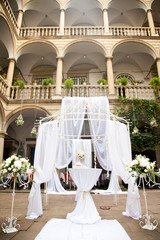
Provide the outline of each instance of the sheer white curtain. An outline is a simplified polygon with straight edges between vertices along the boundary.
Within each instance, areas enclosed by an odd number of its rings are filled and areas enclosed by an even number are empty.
[[[75,139],[77,140],[72,140],[72,166],[73,166],[79,161],[77,157],[77,153],[81,150],[85,152],[85,157],[84,162],[83,164],[88,167],[90,168],[92,167],[91,156],[91,140],[85,139],[86,140],[79,139]]]
[[[126,170],[125,172],[125,166],[132,160],[131,151],[131,146],[129,134],[127,130],[127,129],[126,125],[116,121],[108,121],[109,139],[109,156],[110,160],[112,163],[113,169],[116,175],[121,177],[124,182],[129,184],[128,185],[128,192],[126,209],[126,213],[123,213],[133,218],[139,219],[141,216],[141,211],[139,195],[138,188],[134,180]]]
[[[107,119],[110,119],[110,115],[109,104],[108,99],[105,97],[96,97],[92,98],[89,98],[87,102],[87,112],[89,121],[90,131],[92,136],[92,140],[93,146],[96,150],[96,154],[99,162],[102,167],[106,170],[112,169],[112,165],[108,158],[108,130]]]
[[[35,154],[34,161],[35,172],[34,175],[34,181],[29,197],[29,202],[27,216],[28,219],[36,218],[41,215],[43,214],[42,207],[41,196],[40,187],[40,183],[47,182],[52,178],[52,176],[55,164],[56,159],[57,147],[59,135],[58,121],[52,121],[43,124],[39,127],[38,136],[36,144]]]
[[[72,160],[72,139],[79,139],[82,131],[84,121],[84,117],[86,112],[86,99],[84,98],[72,97],[74,98],[68,97],[67,97],[63,99],[62,104],[61,110],[60,125],[60,138],[58,155],[57,159],[59,160],[56,163],[56,167],[59,169],[66,167]],[[68,162],[67,159],[67,155],[68,157]]]

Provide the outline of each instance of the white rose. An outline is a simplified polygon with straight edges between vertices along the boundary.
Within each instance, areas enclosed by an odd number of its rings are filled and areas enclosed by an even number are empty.
[[[22,164],[20,160],[18,160],[14,162],[14,166],[18,169],[21,169]]]
[[[21,161],[27,163],[29,161],[24,158],[20,158]]]
[[[16,169],[13,169],[13,172],[16,172]]]
[[[140,164],[141,167],[146,167],[148,163],[149,162],[144,159],[141,159]]]
[[[137,165],[138,163],[138,161],[137,160],[133,160],[132,162],[131,160],[130,166]]]
[[[11,168],[9,166],[8,170],[11,171]]]
[[[11,163],[12,159],[12,157],[11,159],[10,157],[6,159],[6,166],[7,166]]]
[[[5,168],[3,171],[3,174],[7,173],[7,170]]]

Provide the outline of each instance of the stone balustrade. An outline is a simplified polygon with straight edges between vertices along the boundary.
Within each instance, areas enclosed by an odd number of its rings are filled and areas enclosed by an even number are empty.
[[[109,31],[110,34],[108,35],[117,36],[151,36],[151,31],[149,27],[111,27],[110,26]]]
[[[77,26],[75,27],[65,27],[64,30],[64,36],[91,36],[95,35],[102,36],[106,34],[108,35],[115,36],[151,36],[151,31],[149,27],[110,27],[108,33],[105,33],[104,28],[105,27],[99,26]],[[19,33],[19,37],[23,38],[30,37],[51,37],[58,36],[59,34],[59,27],[22,27]],[[160,28],[156,28],[156,33],[159,34],[160,32]]]
[[[20,28],[20,31],[19,36],[23,38],[34,37],[50,37],[57,36],[59,33],[59,27],[24,27]]]
[[[22,89],[21,89],[17,86],[11,86],[10,89],[10,100],[54,100],[56,96],[56,85],[40,86],[42,85],[27,85]],[[65,89],[64,85],[62,85],[61,90],[61,97],[68,96],[75,97],[79,97],[108,96],[109,98],[109,92],[108,85],[75,85],[71,88],[69,90]],[[147,99],[153,99],[155,98],[154,94],[154,90],[152,86],[148,85],[128,85],[124,86],[120,85],[115,85],[115,98],[120,97],[132,98]],[[2,81],[0,78],[0,91],[3,91],[4,95],[7,89],[7,85],[3,83],[2,85]]]
[[[155,31],[156,35],[160,36],[160,28],[157,28],[156,26]]]
[[[16,30],[18,30],[18,27],[17,22],[11,7],[10,6],[9,2],[7,1],[9,0],[2,0],[6,10],[10,19]]]
[[[0,94],[3,94],[1,95],[6,96],[7,92],[8,85],[7,84],[4,78],[0,75]]]
[[[154,99],[155,97],[153,87],[149,85],[128,85],[124,86],[120,85],[115,85],[115,89],[116,95],[122,97],[131,98],[148,99]]]
[[[10,91],[10,100],[52,100],[55,95],[56,86],[54,85],[49,86],[33,85],[27,85],[23,88],[22,89],[17,86],[11,86]]]

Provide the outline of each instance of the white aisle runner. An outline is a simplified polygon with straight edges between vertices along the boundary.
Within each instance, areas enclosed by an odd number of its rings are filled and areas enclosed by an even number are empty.
[[[77,224],[65,219],[58,219],[54,218],[47,222],[47,223],[42,229],[41,231],[35,239],[36,240],[107,240],[105,239],[112,240],[131,240],[130,238],[124,229],[119,223],[117,220],[100,220],[97,222],[93,224]]]

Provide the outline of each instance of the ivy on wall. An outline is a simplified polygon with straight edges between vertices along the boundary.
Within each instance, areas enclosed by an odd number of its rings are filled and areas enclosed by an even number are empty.
[[[126,119],[130,122],[130,134],[132,146],[133,151],[141,153],[147,150],[155,150],[155,147],[160,144],[160,104],[158,101],[154,100],[129,99],[125,98],[120,98],[120,107],[117,111],[118,115],[125,118]]]

